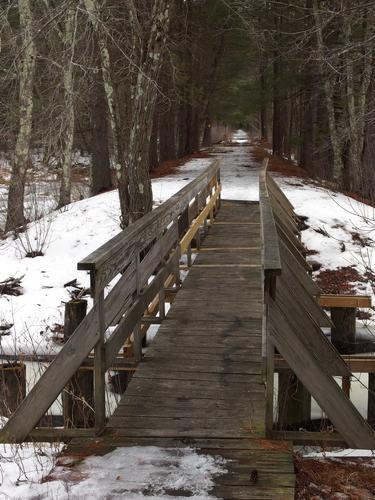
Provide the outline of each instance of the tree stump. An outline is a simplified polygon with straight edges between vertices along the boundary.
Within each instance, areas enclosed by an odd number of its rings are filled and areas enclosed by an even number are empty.
[[[335,326],[331,330],[331,339],[333,344],[341,354],[351,354],[355,353],[356,331],[356,308],[343,308],[331,307],[331,319]]]
[[[76,374],[71,379],[65,388],[62,395],[64,424],[65,428],[80,428],[93,427],[95,423],[94,402],[94,398],[93,369],[80,368]],[[87,300],[72,300],[65,305],[64,331],[64,338],[66,342],[86,315],[87,307]]]
[[[14,362],[12,363],[6,363],[0,364],[0,415],[2,416],[9,417],[17,408],[20,403],[26,396],[26,366],[22,363]]]
[[[297,430],[300,428],[307,428],[311,421],[311,396],[303,385],[291,370],[287,370],[279,373],[278,402],[278,428],[281,430]]]

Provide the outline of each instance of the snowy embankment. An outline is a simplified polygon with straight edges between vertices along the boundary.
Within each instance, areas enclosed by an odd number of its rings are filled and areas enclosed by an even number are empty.
[[[302,233],[302,240],[308,250],[317,252],[312,258],[322,265],[321,270],[334,270],[341,267],[354,266],[362,276],[366,272],[375,271],[374,239],[375,235],[375,208],[343,195],[322,187],[312,181],[304,179],[281,177],[276,175],[275,178],[286,195],[294,205],[296,213],[307,217],[306,223],[307,227]],[[372,294],[371,278],[367,284],[356,282],[354,285],[358,292]]]

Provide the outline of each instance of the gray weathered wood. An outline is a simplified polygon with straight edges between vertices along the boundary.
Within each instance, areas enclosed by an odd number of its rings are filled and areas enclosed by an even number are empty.
[[[375,449],[375,435],[373,431],[327,371],[327,367],[317,361],[313,354],[301,340],[294,330],[288,320],[275,302],[270,300],[270,335],[277,349],[284,357],[291,368],[320,406],[325,411],[332,422],[350,447],[369,449]]]
[[[78,263],[78,269],[91,271],[95,277],[94,284],[95,290],[91,290],[94,294],[101,289],[133,259],[137,253],[141,252],[147,245],[161,234],[188,206],[190,202],[207,184],[213,177],[219,169],[219,161],[215,160],[202,174],[157,208],[140,219],[117,235],[87,257]]]
[[[266,170],[268,162],[268,158],[263,162],[259,178],[260,215],[263,247],[263,264],[265,273],[270,274],[277,275],[281,273],[281,264],[279,250],[279,242],[271,205],[268,195],[266,180]]]

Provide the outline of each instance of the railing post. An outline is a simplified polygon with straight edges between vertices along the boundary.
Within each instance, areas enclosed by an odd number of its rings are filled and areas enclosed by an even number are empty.
[[[200,249],[201,243],[200,229],[199,228],[195,236],[196,247],[198,251]],[[199,198],[197,195],[194,202],[196,206],[196,213],[199,214]]]
[[[99,329],[99,339],[94,348],[94,388],[95,410],[95,425],[96,433],[100,433],[104,428],[106,422],[105,401],[105,363],[104,340],[105,328],[104,305],[104,290],[101,290],[93,302],[98,305]]]
[[[139,321],[135,327],[133,333],[133,349],[135,361],[137,362],[141,361],[142,357],[142,340],[141,321]],[[138,252],[136,259],[136,287],[137,299],[141,293],[140,270],[140,256]]]
[[[274,355],[275,349],[270,339],[268,332],[268,304],[270,296],[270,282],[269,284],[270,277],[265,275],[264,278],[264,300],[263,323],[263,357],[265,357],[266,383],[266,412],[265,421],[266,435],[270,436],[273,430],[274,414]]]
[[[375,373],[369,373],[368,376],[368,397],[367,418],[368,422],[374,429],[375,427]]]

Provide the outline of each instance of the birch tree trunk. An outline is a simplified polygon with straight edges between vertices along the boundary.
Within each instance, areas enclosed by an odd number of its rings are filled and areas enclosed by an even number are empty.
[[[122,215],[122,223],[124,227],[141,217],[152,209],[152,192],[149,171],[149,143],[152,130],[153,118],[157,92],[157,81],[161,66],[164,46],[169,25],[169,12],[170,0],[155,0],[153,6],[149,34],[145,53],[138,71],[133,102],[128,149],[126,160],[126,169],[121,169],[121,177],[125,177],[120,183],[120,200]],[[127,195],[125,187],[128,180],[129,211],[123,209],[126,203],[123,202],[122,197]]]
[[[64,96],[63,138],[62,139],[63,146],[62,153],[62,173],[60,189],[60,193],[58,207],[62,207],[71,203],[71,169],[74,132],[75,113],[74,110],[74,91],[73,64],[75,48],[75,32],[76,28],[75,17],[76,11],[74,2],[70,2],[66,12],[65,29],[63,36],[64,53],[63,62],[63,74]]]
[[[92,24],[96,36],[99,49],[104,89],[107,106],[113,148],[112,155],[118,181],[122,183],[123,187],[123,196],[120,197],[121,212],[127,212],[129,207],[128,182],[124,160],[124,154],[123,137],[121,137],[121,128],[120,119],[118,113],[114,86],[111,75],[111,61],[105,34],[103,28],[103,22],[101,18],[97,0],[84,0],[84,5]]]
[[[16,143],[8,196],[7,215],[5,230],[8,231],[21,226],[25,223],[24,210],[24,201],[25,181],[29,156],[32,126],[33,100],[33,86],[35,67],[36,52],[32,29],[33,21],[30,3],[29,0],[18,0],[20,24],[23,40],[22,58],[20,68],[19,97],[19,128]]]
[[[91,109],[92,133],[90,143],[90,147],[92,159],[91,176],[91,184],[90,191],[91,195],[95,195],[113,187],[112,181],[110,159],[108,136],[109,133],[108,126],[107,103],[104,88],[100,61],[97,75],[96,73],[91,96]]]

